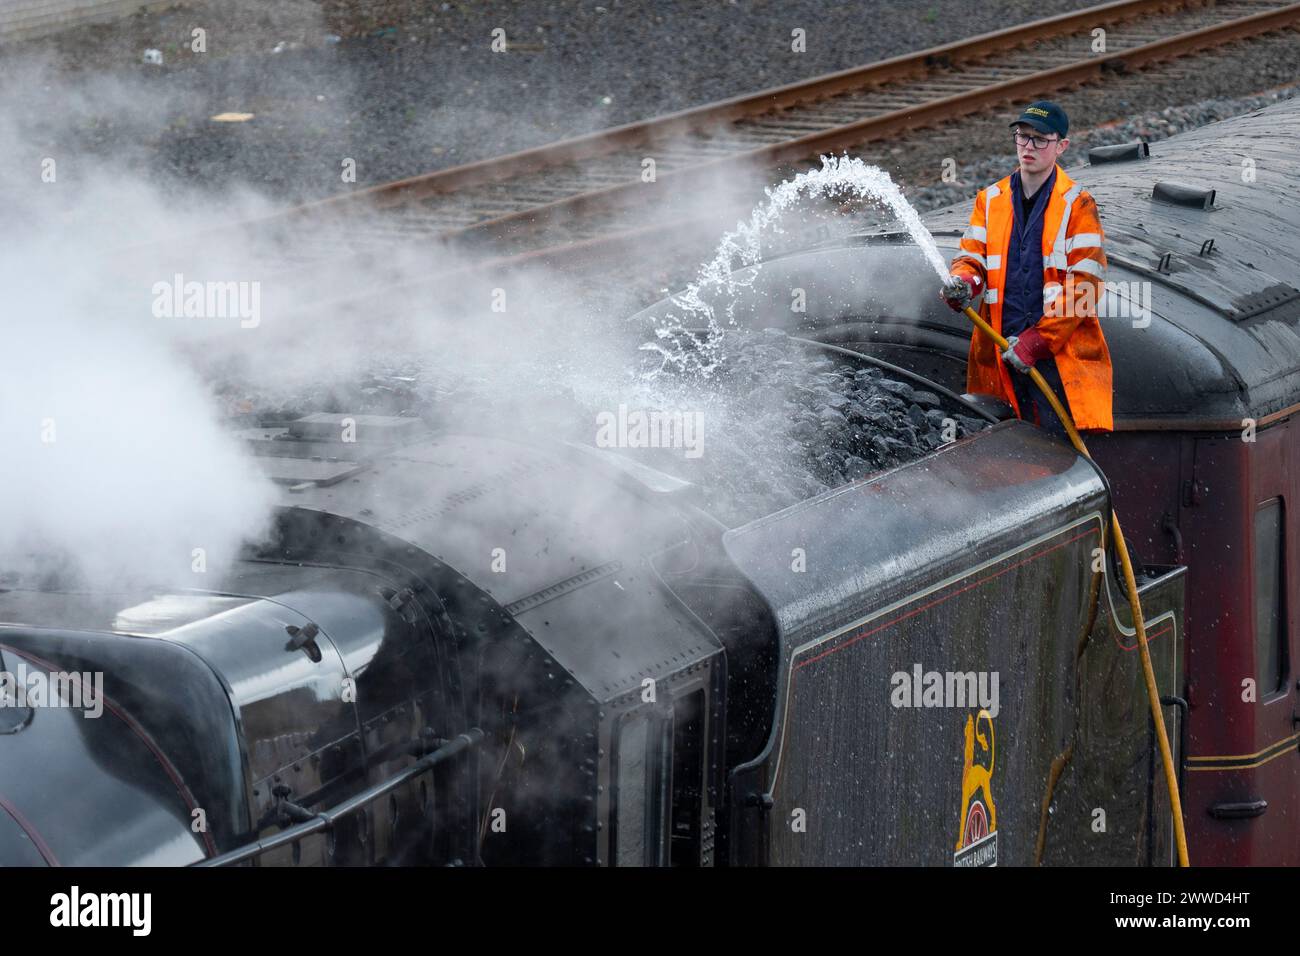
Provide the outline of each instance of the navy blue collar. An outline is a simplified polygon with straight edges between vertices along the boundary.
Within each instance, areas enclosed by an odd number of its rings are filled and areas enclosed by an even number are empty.
[[[1035,194],[1031,201],[1037,206],[1042,195],[1046,194],[1050,195],[1057,173],[1055,165],[1050,175]],[[1018,169],[1011,175],[1011,188],[1018,201],[1024,197],[1020,174]]]
[[[1018,169],[1012,173],[1011,180],[1012,195],[1015,197],[1013,205],[1013,223],[1018,223],[1024,225],[1040,216],[1045,207],[1044,196],[1049,196],[1054,186],[1057,170],[1055,165],[1050,175],[1030,200],[1030,207],[1029,214],[1022,223],[1022,211],[1024,198],[1020,174]]]

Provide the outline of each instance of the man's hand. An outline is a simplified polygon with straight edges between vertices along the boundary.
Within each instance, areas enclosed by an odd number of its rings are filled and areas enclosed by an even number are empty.
[[[1003,360],[1019,372],[1027,375],[1037,362],[1051,355],[1051,350],[1041,334],[1031,326],[1018,336],[1011,336],[1008,341],[1010,347],[1002,353]]]
[[[982,290],[982,281],[978,275],[954,275],[950,276],[941,288],[940,297],[955,311],[961,312]]]

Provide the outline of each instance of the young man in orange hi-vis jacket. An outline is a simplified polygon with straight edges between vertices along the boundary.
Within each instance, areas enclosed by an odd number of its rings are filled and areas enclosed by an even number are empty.
[[[956,311],[982,294],[981,316],[1012,343],[1003,353],[982,333],[974,329],[968,357],[967,392],[991,394],[1008,401],[1020,416],[1064,437],[1064,428],[1027,373],[1037,367],[1065,405],[1079,430],[1112,430],[1112,372],[1109,352],[1097,315],[1106,267],[1102,229],[1095,201],[1055,162],[1067,147],[1068,117],[1058,105],[1042,100],[1028,106],[1013,125],[1019,169],[977,194],[971,218],[941,295]]]

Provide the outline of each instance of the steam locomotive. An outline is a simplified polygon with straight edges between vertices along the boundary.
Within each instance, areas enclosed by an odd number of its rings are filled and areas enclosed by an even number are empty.
[[[1292,418],[1300,407],[1300,104],[1290,101],[1160,143],[1098,149],[1077,176],[1101,207],[1110,262],[1104,326],[1114,360],[1116,432],[1089,438],[1095,464],[986,397],[962,395],[969,326],[937,301],[935,277],[903,235],[885,228],[770,260],[747,276],[733,314],[754,328],[785,327],[808,344],[910,380],[940,396],[945,410],[991,423],[916,459],[732,528],[716,520],[693,485],[608,449],[431,430],[415,419],[351,415],[356,442],[341,442],[339,415],[313,415],[245,436],[284,491],[272,542],[248,552],[213,589],[99,594],[10,579],[0,586],[0,671],[72,696],[102,678],[97,708],[0,706],[0,863],[22,865],[464,865],[1171,864],[1172,832],[1128,605],[1106,545],[1109,510],[1118,508],[1139,565],[1142,609],[1181,779],[1193,863],[1239,864],[1300,862],[1300,842],[1288,826],[1300,796],[1295,661],[1300,447]],[[927,218],[944,251],[955,255],[966,205]],[[807,312],[790,313],[790,288],[806,290]]]

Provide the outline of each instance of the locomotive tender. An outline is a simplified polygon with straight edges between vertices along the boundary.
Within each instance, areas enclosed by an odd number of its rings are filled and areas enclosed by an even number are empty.
[[[730,529],[701,507],[697,488],[609,450],[428,430],[417,420],[356,416],[357,444],[339,443],[339,416],[313,415],[247,438],[285,490],[272,544],[247,554],[213,590],[92,594],[22,581],[0,585],[0,672],[103,674],[102,715],[55,707],[0,707],[0,862],[20,865],[227,864],[971,865],[1170,864],[1173,840],[1128,604],[1103,548],[1111,505],[1118,507],[1138,562],[1145,623],[1180,773],[1193,863],[1295,863],[1300,843],[1287,825],[1299,796],[1295,674],[1297,410],[1300,406],[1300,110],[1294,100],[1154,145],[1099,154],[1077,176],[1101,207],[1114,292],[1150,309],[1102,320],[1116,367],[1116,433],[1089,438],[1096,465],[990,401],[960,397],[970,328],[937,301],[934,273],[888,229],[765,262],[735,309],[742,322],[788,330],[928,382],[962,411],[997,422],[918,459]],[[928,217],[937,240],[955,256],[965,205]],[[789,313],[790,287],[807,290],[807,313]]]

